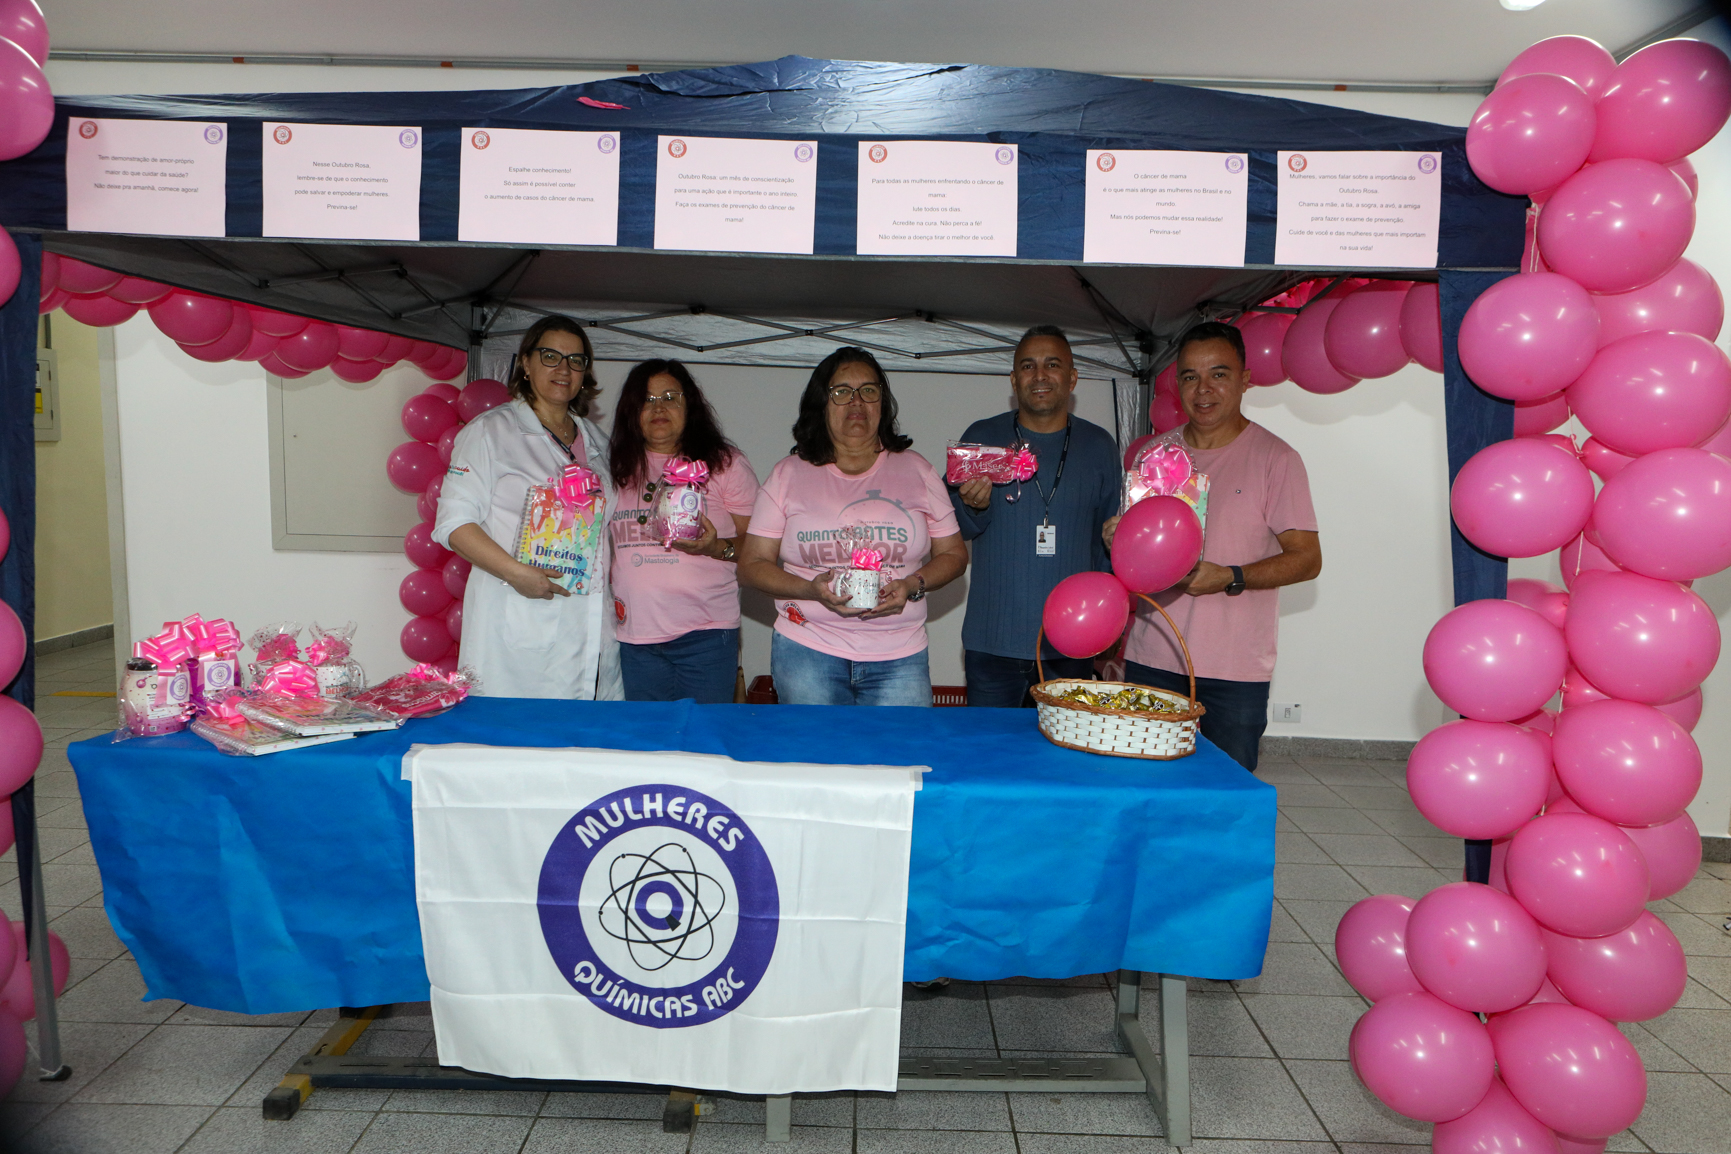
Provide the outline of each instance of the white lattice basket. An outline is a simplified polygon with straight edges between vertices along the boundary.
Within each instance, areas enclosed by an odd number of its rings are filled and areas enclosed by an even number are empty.
[[[1184,757],[1194,752],[1200,717],[1206,712],[1195,697],[1195,674],[1186,642],[1166,611],[1150,598],[1143,596],[1171,625],[1185,657],[1190,686],[1189,696],[1135,683],[1065,679],[1047,681],[1043,679],[1031,691],[1037,706],[1039,730],[1054,744],[1067,748],[1118,756],[1168,760]],[[1180,708],[1172,713],[1117,709],[1064,699],[1058,696],[1079,686],[1107,695],[1126,688],[1137,688]],[[1035,653],[1043,647],[1043,630]]]

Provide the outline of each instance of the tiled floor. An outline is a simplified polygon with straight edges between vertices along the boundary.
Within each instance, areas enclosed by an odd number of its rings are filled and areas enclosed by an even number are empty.
[[[960,1094],[848,1095],[795,1101],[792,1145],[764,1146],[761,1104],[726,1100],[687,1137],[662,1134],[657,1097],[319,1090],[293,1122],[263,1122],[260,1100],[333,1017],[333,1011],[250,1018],[168,1002],[143,1002],[138,970],[104,919],[98,876],[64,749],[67,742],[109,729],[112,700],[47,696],[57,691],[111,687],[111,657],[105,644],[48,656],[40,662],[40,714],[50,745],[38,783],[50,917],[73,957],[71,982],[60,1003],[64,1053],[75,1074],[64,1084],[23,1081],[0,1109],[0,1132],[29,1154],[236,1154],[249,1151],[462,1154],[835,1151],[868,1154],[1137,1154],[1165,1149],[1154,1114],[1141,1096]],[[1358,1087],[1344,1062],[1347,1033],[1365,1006],[1340,976],[1330,949],[1335,923],[1352,901],[1376,891],[1417,895],[1458,875],[1461,845],[1428,825],[1409,804],[1399,763],[1280,758],[1261,771],[1281,792],[1275,910],[1265,972],[1251,982],[1193,982],[1190,1004],[1196,1149],[1227,1154],[1390,1154],[1428,1144],[1429,1127],[1390,1114]],[[1731,866],[1707,865],[1689,889],[1655,906],[1689,951],[1692,979],[1678,1008],[1652,1023],[1626,1027],[1650,1070],[1649,1105],[1632,1131],[1614,1138],[1610,1150],[1714,1154],[1731,1151],[1731,936],[1719,928],[1731,909]],[[1111,1000],[1104,976],[1049,983],[958,984],[935,994],[911,993],[904,1009],[904,1043],[930,1052],[1111,1051]],[[434,1044],[425,1007],[406,1006],[364,1034],[360,1051],[429,1054]],[[16,878],[0,886],[0,906],[19,917]]]

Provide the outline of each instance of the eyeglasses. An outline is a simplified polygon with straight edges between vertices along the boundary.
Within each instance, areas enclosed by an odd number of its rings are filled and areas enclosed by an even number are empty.
[[[868,404],[878,402],[882,396],[882,389],[877,384],[866,384],[856,388],[851,386],[838,385],[829,388],[830,403],[840,406],[850,404],[857,396],[858,400]]]
[[[659,395],[646,395],[644,401],[645,407],[659,404],[663,404],[673,407],[682,407],[685,403],[684,393],[671,390]]]
[[[591,360],[589,355],[581,352],[568,354],[546,347],[538,347],[532,351],[538,354],[541,365],[548,368],[555,368],[563,361],[575,372],[586,372],[590,366]]]

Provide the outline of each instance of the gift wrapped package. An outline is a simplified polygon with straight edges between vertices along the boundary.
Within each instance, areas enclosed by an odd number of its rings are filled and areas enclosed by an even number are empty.
[[[177,663],[160,669],[150,658],[135,657],[128,661],[117,693],[119,720],[115,741],[131,736],[156,736],[184,729],[193,711],[190,701],[190,678],[184,666]]]
[[[314,639],[306,648],[306,660],[315,672],[319,695],[328,697],[349,695],[365,686],[364,672],[351,655],[352,639],[357,627],[355,622],[351,621],[340,627],[327,630],[315,623],[310,627]]]
[[[528,488],[514,554],[519,562],[559,574],[552,580],[573,594],[586,595],[596,589],[599,570],[598,562],[603,536],[602,515],[606,501],[598,476],[582,465],[567,465],[561,476]]]
[[[701,538],[706,488],[709,477],[708,466],[702,462],[676,457],[669,460],[657,485],[648,527],[650,536],[667,544],[677,540],[695,540]]]
[[[986,479],[995,484],[1030,481],[1037,472],[1037,458],[1028,446],[999,447],[953,441],[947,448],[945,480],[956,486],[973,479]]]
[[[1123,509],[1127,509],[1146,497],[1158,495],[1176,496],[1192,506],[1205,530],[1209,481],[1206,475],[1196,470],[1192,459],[1183,446],[1168,442],[1153,442],[1140,450],[1124,474]]]
[[[850,555],[850,567],[842,573],[838,592],[845,592],[849,596],[848,607],[855,609],[874,609],[878,606],[886,576],[882,569],[884,558],[883,552],[875,548],[855,548]]]

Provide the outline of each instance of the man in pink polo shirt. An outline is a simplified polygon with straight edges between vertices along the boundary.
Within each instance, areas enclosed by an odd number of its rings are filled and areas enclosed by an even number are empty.
[[[1267,723],[1269,687],[1276,660],[1280,587],[1315,579],[1322,567],[1320,544],[1304,464],[1295,449],[1241,413],[1241,400],[1250,383],[1242,335],[1231,325],[1211,321],[1191,327],[1181,339],[1176,365],[1180,397],[1188,421],[1159,439],[1183,446],[1210,481],[1203,557],[1189,576],[1157,597],[1183,632],[1196,668],[1198,697],[1206,709],[1201,732],[1248,770],[1256,769],[1259,743]],[[1184,658],[1165,621],[1144,604],[1130,625],[1126,648],[1128,680],[1187,693]],[[1103,530],[1109,548],[1118,519],[1114,517]]]

